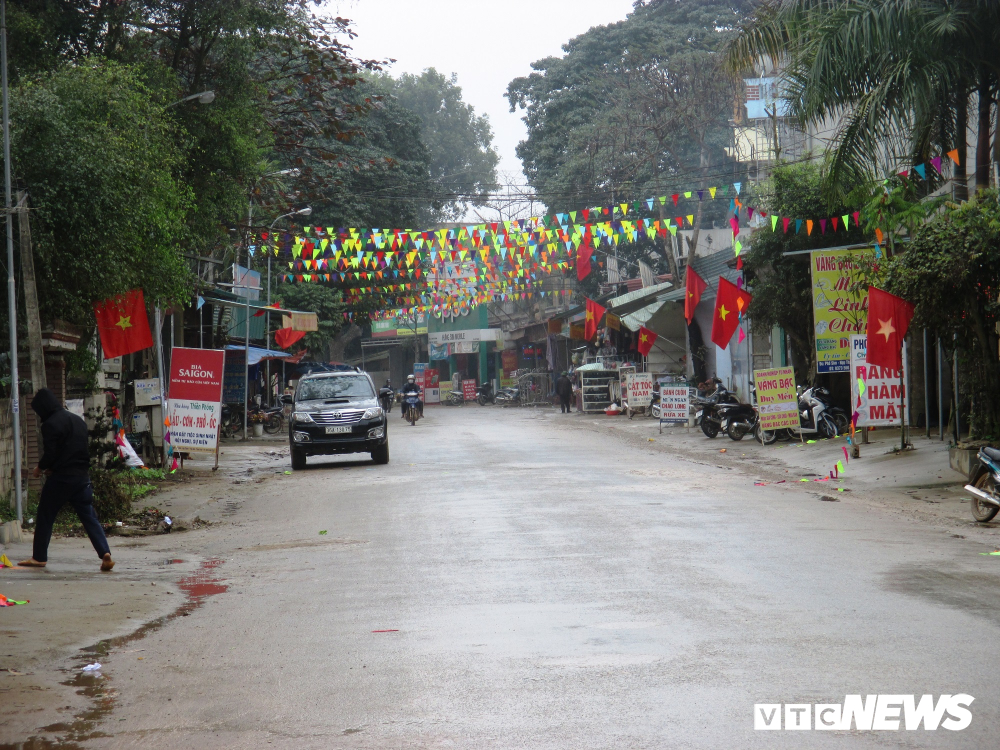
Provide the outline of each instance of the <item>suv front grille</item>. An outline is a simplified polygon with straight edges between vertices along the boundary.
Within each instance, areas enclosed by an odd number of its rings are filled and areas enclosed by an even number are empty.
[[[316,424],[323,425],[339,425],[352,424],[358,422],[366,410],[355,410],[342,410],[319,412],[315,412],[311,414],[313,420]]]

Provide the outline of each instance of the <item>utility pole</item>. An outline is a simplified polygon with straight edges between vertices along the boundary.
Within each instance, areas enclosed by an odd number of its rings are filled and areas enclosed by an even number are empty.
[[[19,523],[23,520],[22,495],[22,469],[19,388],[18,352],[14,266],[11,170],[9,120],[9,104],[7,51],[6,1],[0,0],[0,85],[2,85],[2,116],[6,219],[8,307],[10,352],[11,400],[13,435],[14,482],[15,488],[17,518]]]

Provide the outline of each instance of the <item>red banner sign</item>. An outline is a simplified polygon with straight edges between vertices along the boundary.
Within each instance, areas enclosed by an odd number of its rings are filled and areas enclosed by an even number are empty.
[[[181,348],[173,348],[170,365],[171,373],[169,391],[169,398],[219,403],[222,399],[223,374],[225,359],[225,352],[221,350],[212,350]]]

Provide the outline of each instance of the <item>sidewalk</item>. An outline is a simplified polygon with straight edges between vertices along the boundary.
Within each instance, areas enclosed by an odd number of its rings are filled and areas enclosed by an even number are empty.
[[[900,437],[899,428],[871,431],[869,444],[860,446],[860,458],[845,460],[844,448],[852,450],[845,437],[806,443],[779,443],[763,447],[750,436],[735,442],[722,433],[715,439],[706,438],[700,429],[665,425],[661,435],[657,420],[644,417],[610,417],[575,413],[568,419],[568,424],[600,430],[633,441],[636,445],[738,471],[745,476],[748,484],[762,491],[793,491],[828,500],[872,504],[936,525],[949,532],[993,546],[1000,545],[1000,523],[979,524],[972,519],[968,494],[962,490],[967,478],[950,468],[947,442],[911,433],[912,450],[898,452]],[[834,481],[828,478],[839,459],[846,469]],[[557,412],[549,418],[559,419]]]

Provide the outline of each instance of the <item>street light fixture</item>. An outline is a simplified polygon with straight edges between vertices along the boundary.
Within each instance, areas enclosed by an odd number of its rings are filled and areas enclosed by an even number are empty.
[[[167,109],[188,101],[196,100],[201,104],[210,104],[215,100],[216,96],[215,92],[212,90],[205,91],[190,95],[172,103],[164,108]]]
[[[244,280],[245,306],[245,370],[244,403],[243,437],[244,443],[247,439],[248,420],[249,376],[249,358],[250,306],[249,276],[251,259],[249,238],[252,227],[248,227],[247,258],[246,271],[243,276]],[[269,233],[281,219],[293,216],[310,216],[313,208],[308,207],[278,216],[269,227]],[[271,256],[268,254],[267,271],[267,305],[271,305]],[[265,320],[266,330],[265,345],[268,350],[270,343],[269,314],[265,313]],[[294,169],[276,173],[281,174],[299,171]],[[234,266],[234,289],[236,279]],[[269,374],[268,376],[268,389],[270,389]]]

